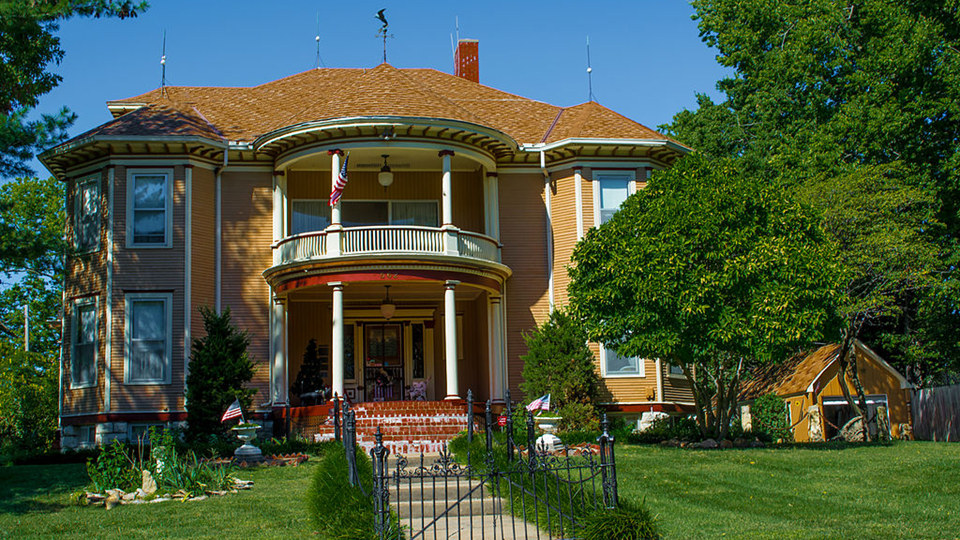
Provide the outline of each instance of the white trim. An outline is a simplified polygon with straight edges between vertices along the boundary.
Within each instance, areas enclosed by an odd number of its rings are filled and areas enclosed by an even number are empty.
[[[521,144],[518,151],[533,152],[549,151],[551,150],[573,145],[594,146],[644,147],[665,147],[676,151],[683,154],[691,152],[691,149],[669,140],[633,139],[598,138],[569,138],[550,143]]]
[[[124,300],[125,307],[124,312],[124,332],[125,338],[124,361],[124,385],[160,385],[171,384],[173,364],[172,352],[173,324],[173,293],[155,293],[143,292],[141,293],[129,293],[125,295]],[[146,301],[148,300],[154,301],[158,300],[164,302],[164,315],[166,320],[165,353],[166,359],[165,375],[163,379],[131,381],[131,370],[132,328],[131,324],[133,312],[133,303],[137,301]]]
[[[125,243],[127,249],[164,249],[172,247],[173,227],[173,220],[174,170],[169,168],[146,168],[142,169],[127,169],[126,194],[126,236]],[[166,176],[165,185],[165,204],[164,208],[165,220],[164,243],[133,243],[135,222],[134,211],[134,190],[135,176],[156,176],[162,175]]]
[[[215,185],[215,272],[214,280],[215,286],[215,310],[217,314],[221,313],[222,305],[222,285],[221,281],[222,271],[222,178],[225,167],[216,174]],[[224,152],[225,157],[227,152]]]
[[[191,299],[192,287],[192,167],[185,167],[185,217],[184,250],[185,254],[184,285],[184,323],[183,328],[184,340],[183,351],[184,373],[183,387],[185,403],[187,392],[187,379],[189,375],[189,369],[191,345],[191,317],[192,303]]]
[[[552,219],[551,179],[548,173],[544,173],[544,189],[545,215],[546,245],[548,280],[548,304],[549,312],[552,313],[555,308],[555,287],[553,242]],[[544,167],[545,154],[540,152],[541,166]]]
[[[669,372],[672,367],[680,367],[669,363],[665,363],[665,368],[667,376],[670,378],[686,380],[686,376],[682,372],[678,374],[673,373]]]
[[[321,154],[329,150],[339,149],[345,152],[357,149],[381,149],[396,153],[403,150],[455,150],[457,157],[465,157],[472,160],[481,166],[492,169],[496,167],[496,161],[493,155],[482,152],[476,147],[471,146],[452,140],[437,140],[437,142],[412,142],[401,140],[392,140],[387,142],[369,137],[358,137],[356,141],[324,142],[303,147],[298,147],[280,155],[275,162],[275,169],[284,169],[291,168],[299,161],[314,155]]]
[[[601,373],[601,378],[645,378],[645,364],[646,360],[644,358],[634,357],[637,361],[638,369],[638,373],[611,374],[607,373],[607,361],[606,357],[607,349],[604,344],[600,343],[600,351]]]
[[[110,412],[111,408],[112,373],[111,366],[112,362],[113,302],[113,288],[114,224],[115,196],[114,192],[115,178],[115,169],[111,167],[108,171],[107,190],[107,214],[108,220],[106,244],[106,267],[105,318],[106,322],[105,337],[105,359],[104,374],[105,378],[104,399],[104,412]]]
[[[90,388],[95,388],[98,384],[99,369],[98,364],[100,359],[99,350],[100,313],[99,296],[93,296],[74,299],[71,312],[70,339],[71,350],[70,357],[70,390]],[[76,366],[76,341],[79,324],[78,315],[80,308],[92,305],[93,309],[93,372],[92,381],[80,384],[75,382]]]
[[[656,366],[656,370],[657,374],[656,378],[657,386],[657,393],[656,397],[657,401],[662,401],[664,394],[663,376],[664,370],[664,364],[660,358],[655,359]]]
[[[102,177],[102,169],[84,178],[75,181],[74,190],[73,235],[73,245],[77,250],[78,254],[94,253],[99,251],[101,247],[102,211],[102,191],[101,187]],[[96,232],[94,245],[81,249],[79,245],[80,235],[79,237],[80,224],[79,222],[82,216],[83,203],[82,199],[83,187],[89,184],[94,184],[96,191]]]
[[[865,396],[866,404],[871,405],[888,404],[888,394],[869,394]],[[829,405],[834,406],[840,405],[844,406],[848,405],[848,401],[843,396],[830,396],[822,398],[821,402],[823,406]]]
[[[627,196],[632,195],[636,190],[636,170],[625,171],[607,172],[602,172],[592,171],[592,176],[594,199],[594,219],[596,228],[601,225],[601,215],[600,186],[601,181],[605,179],[618,180],[626,180],[627,184]]]
[[[583,209],[582,178],[582,169],[577,167],[574,171],[575,193],[575,205],[576,221],[577,241],[579,242],[583,238],[584,234]]]
[[[132,169],[137,169],[147,167],[154,167],[163,168],[189,164],[197,168],[212,170],[216,168],[215,162],[199,158],[194,155],[185,154],[181,155],[168,153],[168,157],[159,158],[154,156],[147,156],[140,158],[111,159],[105,157],[91,161],[80,167],[64,169],[64,177],[76,177],[83,176],[97,170],[101,170],[113,166],[122,166]],[[272,170],[272,167],[268,167],[264,170]]]
[[[125,410],[121,412],[109,413],[115,415],[151,414],[178,414],[187,413],[187,410],[171,410]],[[62,418],[73,418],[91,416],[99,416],[106,413],[96,413],[84,412],[82,413],[74,413],[61,415]],[[171,422],[178,422],[175,420],[171,420]]]

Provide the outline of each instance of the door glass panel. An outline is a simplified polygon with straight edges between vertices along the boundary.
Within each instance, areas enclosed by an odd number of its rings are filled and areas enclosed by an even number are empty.
[[[391,225],[403,225],[433,227],[437,227],[439,219],[437,203],[432,201],[422,202],[404,202],[396,201],[392,203]]]
[[[342,225],[348,227],[375,225],[387,225],[389,220],[388,216],[389,212],[388,201],[344,201],[341,203],[342,215]]]

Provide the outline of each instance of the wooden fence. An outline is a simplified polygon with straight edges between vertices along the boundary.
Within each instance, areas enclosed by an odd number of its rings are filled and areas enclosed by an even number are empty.
[[[956,385],[923,389],[913,392],[912,410],[914,423],[913,428],[915,438],[926,440],[954,442],[960,441],[960,384]]]

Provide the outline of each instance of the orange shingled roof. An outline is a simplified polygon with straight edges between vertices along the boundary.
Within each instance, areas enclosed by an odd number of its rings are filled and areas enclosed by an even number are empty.
[[[95,128],[74,138],[81,139],[94,136],[145,136],[149,137],[166,136],[193,136],[216,140],[225,140],[222,133],[195,108],[186,104],[169,101],[162,103],[154,103],[138,109]]]
[[[178,103],[193,108],[229,140],[248,141],[278,128],[303,122],[342,117],[375,115],[427,117],[464,121],[498,129],[521,143],[539,143],[549,131],[549,142],[575,137],[668,140],[665,136],[593,102],[566,109],[501,91],[432,69],[397,69],[387,63],[372,69],[331,68],[311,70],[253,87],[167,87],[162,94],[159,88],[134,97],[108,102],[112,105]],[[549,129],[561,111],[560,119],[554,129]],[[149,109],[135,118],[144,119],[144,114],[158,109]]]
[[[835,360],[839,351],[840,345],[836,344],[830,344],[821,347],[813,352],[797,354],[783,363],[759,367],[752,372],[753,378],[743,384],[743,389],[740,396],[741,401],[752,400],[764,395],[772,393],[782,396],[803,393],[821,372]]]

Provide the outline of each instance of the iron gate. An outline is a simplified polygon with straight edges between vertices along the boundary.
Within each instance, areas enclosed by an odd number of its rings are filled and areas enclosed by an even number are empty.
[[[375,510],[375,528],[378,538],[383,540],[404,538],[408,540],[450,538],[511,539],[577,538],[581,519],[588,513],[617,507],[618,499],[613,437],[609,433],[609,423],[604,415],[597,444],[552,451],[545,445],[537,446],[532,413],[526,411],[524,444],[517,444],[512,405],[507,394],[505,429],[495,429],[489,400],[480,422],[484,434],[475,441],[472,393],[468,392],[468,423],[466,453],[458,462],[446,446],[436,457],[422,454],[412,460],[406,456],[389,454],[378,427],[371,455],[373,470],[372,496]],[[360,485],[353,457],[356,445],[354,412],[344,408],[343,437],[350,469],[351,484]]]

